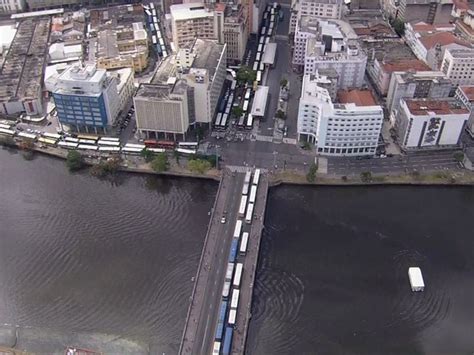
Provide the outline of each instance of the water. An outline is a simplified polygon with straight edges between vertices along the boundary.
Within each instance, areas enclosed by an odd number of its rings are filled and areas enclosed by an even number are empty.
[[[0,324],[6,323],[21,326],[18,347],[45,353],[60,352],[67,345],[89,347],[99,346],[108,352],[136,353],[145,352],[149,349],[157,353],[176,353],[178,348],[193,284],[191,280],[196,271],[208,222],[208,213],[214,201],[217,185],[204,180],[171,179],[122,174],[114,182],[98,180],[87,173],[69,174],[63,161],[38,156],[32,161],[25,161],[19,153],[0,150],[0,180],[1,192],[0,215]]]
[[[472,230],[474,211],[474,188],[411,187],[353,188],[321,188],[279,187],[270,192],[253,304],[248,346],[248,354],[471,354],[474,350],[474,241]],[[411,293],[407,272],[409,266],[420,266],[427,286],[424,293]]]

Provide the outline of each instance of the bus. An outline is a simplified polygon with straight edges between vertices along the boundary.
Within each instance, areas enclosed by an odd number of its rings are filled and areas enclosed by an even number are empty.
[[[259,66],[259,70],[263,72],[264,70],[264,64],[262,61]]]
[[[261,79],[262,73],[259,69],[256,74],[256,80],[259,85],[261,83]]]
[[[176,148],[175,151],[180,154],[185,155],[195,155],[197,151],[195,150],[197,149],[188,149],[180,148]]]
[[[224,342],[222,350],[222,355],[229,355],[231,354],[231,350],[233,333],[233,328],[231,327],[227,327],[225,331]]]
[[[178,142],[178,143],[179,148],[192,149],[197,149],[198,145],[198,143],[196,142]]]
[[[261,58],[261,52],[259,52],[256,54],[256,58],[255,61],[260,62]]]
[[[100,139],[101,141],[105,141],[120,142],[120,139],[116,137],[101,137]]]
[[[224,301],[221,302],[220,310],[219,315],[218,321],[223,323],[225,320],[225,318],[227,311],[228,302],[224,300]]]
[[[244,232],[242,235],[242,241],[241,239],[240,249],[239,251],[240,255],[244,256],[245,255],[247,251],[247,247],[248,243],[249,234],[248,232]]]
[[[83,150],[96,151],[98,150],[98,146],[89,144],[79,144],[77,147],[78,150]]]
[[[98,137],[94,135],[81,134],[77,135],[78,140],[79,139],[90,140],[96,142],[98,139]]]
[[[61,139],[62,136],[56,133],[50,133],[44,132],[42,133],[43,137],[44,137],[52,139],[56,139],[57,140]]]
[[[164,153],[167,151],[163,148],[147,148],[148,151],[155,153]]]
[[[236,310],[230,310],[228,319],[228,323],[229,325],[234,326],[236,322]]]
[[[218,322],[216,329],[215,340],[219,340],[218,341],[222,340],[224,330],[224,326],[223,322]]]
[[[130,155],[140,155],[143,150],[144,149],[138,148],[124,146],[121,151],[123,154]]]
[[[237,256],[237,248],[238,250],[239,239],[237,238],[233,238],[232,240],[231,247],[229,255],[229,260],[227,260],[231,263],[234,263]]]
[[[253,125],[253,118],[252,114],[249,114],[247,118],[246,128],[248,129],[252,129]]]
[[[238,289],[239,288],[240,288],[241,281],[243,269],[243,264],[241,263],[237,263],[233,280],[233,286]]]
[[[99,152],[108,153],[117,153],[121,151],[121,148],[119,147],[100,146],[99,146]]]
[[[34,134],[27,133],[23,132],[20,132],[18,135],[18,137],[28,140],[30,140],[35,141],[37,138],[38,137]]]
[[[242,190],[242,195],[247,195],[249,190],[249,183],[244,183]]]
[[[60,141],[59,143],[58,141],[58,146],[62,148],[69,149],[76,149],[78,145],[78,143],[64,141]]]
[[[265,35],[266,33],[266,28],[264,25],[261,30],[261,36]]]
[[[263,44],[265,40],[265,37],[263,36],[261,36],[259,42],[259,44]]]
[[[220,127],[224,128],[226,127],[229,113],[227,113],[227,112],[223,114],[222,119],[220,125]]]
[[[143,150],[146,146],[143,144],[136,144],[128,143],[123,147],[128,148],[139,148]]]
[[[71,137],[66,137],[64,140],[64,141],[74,143],[79,143],[79,139]]]
[[[251,93],[251,89],[249,87],[246,91],[244,98],[245,100],[249,100],[250,98]]]
[[[219,127],[221,122],[222,116],[223,115],[222,112],[219,112],[216,117],[215,122],[215,126],[218,127]]]
[[[256,185],[252,185],[250,189],[249,203],[255,203],[257,190],[257,186]]]
[[[225,280],[230,282],[232,280],[233,276],[234,267],[234,263],[228,263],[227,267]]]
[[[260,169],[256,169],[254,174],[253,181],[253,185],[258,185],[261,171]]]
[[[244,113],[245,112],[248,110],[249,102],[248,100],[244,100],[243,109]]]
[[[245,220],[247,224],[250,224],[252,221],[252,217],[253,213],[254,205],[253,203],[249,203],[247,210],[246,216],[246,220]]]
[[[241,231],[242,227],[242,220],[237,220],[234,231],[233,238],[240,238]]]
[[[213,350],[212,355],[219,355],[220,351],[221,343],[219,341],[215,341],[213,346]]]
[[[245,217],[245,214],[247,202],[247,196],[245,195],[244,194],[241,198],[241,200],[239,210],[239,217]]]
[[[238,289],[234,289],[232,293],[231,304],[231,309],[237,309],[238,307],[239,298],[240,292]]]
[[[158,141],[153,139],[149,139],[144,141],[144,145],[147,147],[151,147],[169,149],[174,149],[175,147],[175,142],[171,141]]]
[[[107,146],[114,147],[118,147],[120,146],[120,142],[108,141],[103,140],[99,140],[97,144],[100,146]]]
[[[262,52],[263,46],[263,44],[259,44],[257,52],[262,53],[263,51]]]
[[[249,184],[251,179],[251,171],[250,170],[246,171],[246,173],[244,179],[244,183],[245,183]]]
[[[229,281],[225,281],[224,284],[222,293],[222,297],[225,299],[227,299],[229,297],[231,282]]]
[[[152,38],[152,42],[155,46],[157,43],[157,39],[155,35],[153,35]],[[152,24],[151,26],[153,26]]]
[[[38,142],[42,143],[46,145],[48,145],[55,146],[57,142],[57,140],[49,138],[40,137],[39,139],[38,137]]]
[[[16,132],[12,130],[4,128],[0,128],[0,134],[5,135],[11,136],[15,135]]]
[[[259,64],[256,60],[253,65],[253,71],[257,71],[258,69]]]
[[[85,144],[94,145],[96,144],[96,141],[95,140],[85,139],[79,139],[79,143],[81,144]]]

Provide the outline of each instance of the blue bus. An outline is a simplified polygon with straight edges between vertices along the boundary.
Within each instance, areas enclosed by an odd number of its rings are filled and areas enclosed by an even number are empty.
[[[238,242],[239,242],[238,238],[233,238],[230,251],[229,260],[230,263],[234,263],[236,258],[238,246]]]
[[[228,302],[226,301],[222,301],[221,304],[219,316],[219,322],[224,322],[226,314]]]
[[[225,331],[224,341],[222,350],[222,354],[225,355],[230,355],[231,353],[231,349],[233,333],[233,328],[231,327],[227,327]]]
[[[224,323],[219,321],[217,325],[215,339],[219,341],[221,341],[223,336],[224,328]]]

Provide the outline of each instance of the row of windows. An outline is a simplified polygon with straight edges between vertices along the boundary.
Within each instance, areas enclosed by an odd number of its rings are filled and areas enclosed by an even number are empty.
[[[375,148],[318,148],[318,152],[342,154],[347,154],[366,153],[373,153],[375,152]]]

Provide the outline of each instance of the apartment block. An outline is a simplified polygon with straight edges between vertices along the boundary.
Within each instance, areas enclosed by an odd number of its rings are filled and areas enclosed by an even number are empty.
[[[298,20],[303,16],[310,16],[317,17],[323,19],[341,19],[343,6],[344,4],[342,0],[292,0],[289,34],[295,33]]]
[[[460,85],[474,85],[474,49],[449,49],[445,51],[440,70],[445,73],[450,80],[454,83]]]
[[[19,12],[23,12],[26,8],[26,4],[25,0],[2,0],[0,3],[0,14],[10,14]]]
[[[456,99],[463,103],[470,112],[470,115],[466,127],[466,129],[473,139],[474,137],[474,85],[472,86],[459,86],[456,91],[455,96]]]
[[[338,103],[334,103],[326,89],[321,87],[310,75],[304,75],[303,84],[298,113],[298,140],[314,143],[319,154],[325,155],[342,156],[375,155],[383,119],[383,111],[381,106],[377,105],[370,91],[366,90],[343,90],[338,92]]]
[[[422,21],[429,24],[444,23],[448,23],[451,19],[451,13],[453,5],[453,0],[399,0],[396,15],[400,19],[406,23],[416,21]]]

